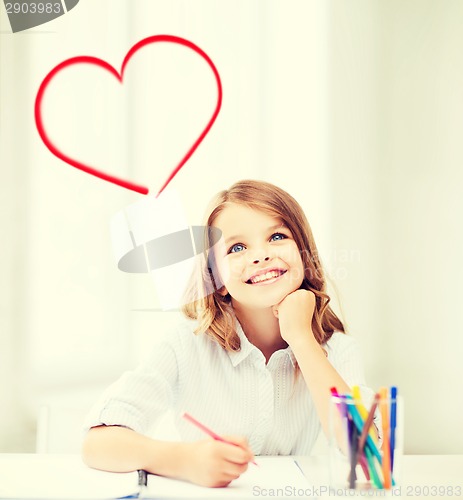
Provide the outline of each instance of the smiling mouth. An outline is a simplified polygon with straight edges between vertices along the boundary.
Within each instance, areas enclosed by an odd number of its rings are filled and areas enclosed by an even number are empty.
[[[262,283],[267,281],[272,280],[281,276],[287,272],[286,270],[273,270],[271,271],[266,272],[268,273],[258,275],[250,278],[250,279],[245,282],[248,284],[255,284]]]

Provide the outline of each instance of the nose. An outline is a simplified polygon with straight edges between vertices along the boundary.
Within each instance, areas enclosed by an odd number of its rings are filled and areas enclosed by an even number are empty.
[[[257,264],[262,261],[265,262],[270,260],[270,258],[271,257],[267,256],[264,258],[260,259],[256,258],[252,260],[253,264]]]

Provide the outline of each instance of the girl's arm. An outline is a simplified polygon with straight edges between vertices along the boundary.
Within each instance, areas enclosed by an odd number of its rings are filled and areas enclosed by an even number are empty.
[[[216,441],[209,439],[193,442],[171,442],[156,440],[150,438],[125,427],[115,426],[98,426],[90,429],[84,441],[82,453],[84,462],[90,467],[102,470],[117,472],[128,472],[141,469],[154,474],[185,480],[204,486],[213,487],[220,487],[225,486],[238,477],[247,469],[248,462],[254,459],[245,439],[234,437],[226,438],[239,446]]]
[[[351,389],[328,360],[323,349],[315,339],[312,330],[311,322],[315,304],[315,295],[311,291],[299,289],[288,295],[274,310],[279,320],[281,336],[290,346],[296,358],[302,374],[310,392],[325,435],[329,436],[329,410],[331,394],[330,387],[336,387],[339,393],[350,393]],[[341,418],[337,423],[338,442],[341,442]]]
[[[351,393],[351,389],[328,360],[321,346],[316,341],[312,336],[312,339],[300,339],[294,342],[290,345],[297,360],[307,386],[310,392],[323,429],[326,435],[329,436],[329,416],[331,395],[330,388],[335,386],[340,394]],[[341,427],[341,420],[338,421],[338,414],[336,411],[335,415],[337,427],[338,441],[340,443],[342,434]]]

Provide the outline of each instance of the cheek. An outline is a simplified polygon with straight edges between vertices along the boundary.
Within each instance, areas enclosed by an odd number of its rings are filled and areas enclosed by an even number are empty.
[[[228,256],[221,259],[217,262],[220,275],[224,283],[228,282],[232,279],[236,279],[240,278],[243,270],[242,264],[243,259],[239,256],[234,256],[232,257]]]
[[[291,267],[291,279],[293,280],[296,287],[299,287],[302,282],[304,278],[305,274],[304,264],[301,256],[297,246],[289,248],[285,256],[283,257],[286,261]]]
[[[298,251],[297,255],[296,253],[296,258],[297,266],[299,269],[303,277],[304,274],[305,268],[305,266],[301,256]]]
[[[295,267],[303,268],[302,257],[298,248],[296,244],[292,243],[282,248],[279,253],[279,257],[286,261],[290,266]]]

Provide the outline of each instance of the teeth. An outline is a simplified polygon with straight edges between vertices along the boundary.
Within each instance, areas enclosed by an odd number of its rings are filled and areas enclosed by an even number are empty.
[[[256,283],[271,279],[280,276],[280,272],[276,271],[270,271],[265,274],[261,275],[251,278],[251,283]]]

